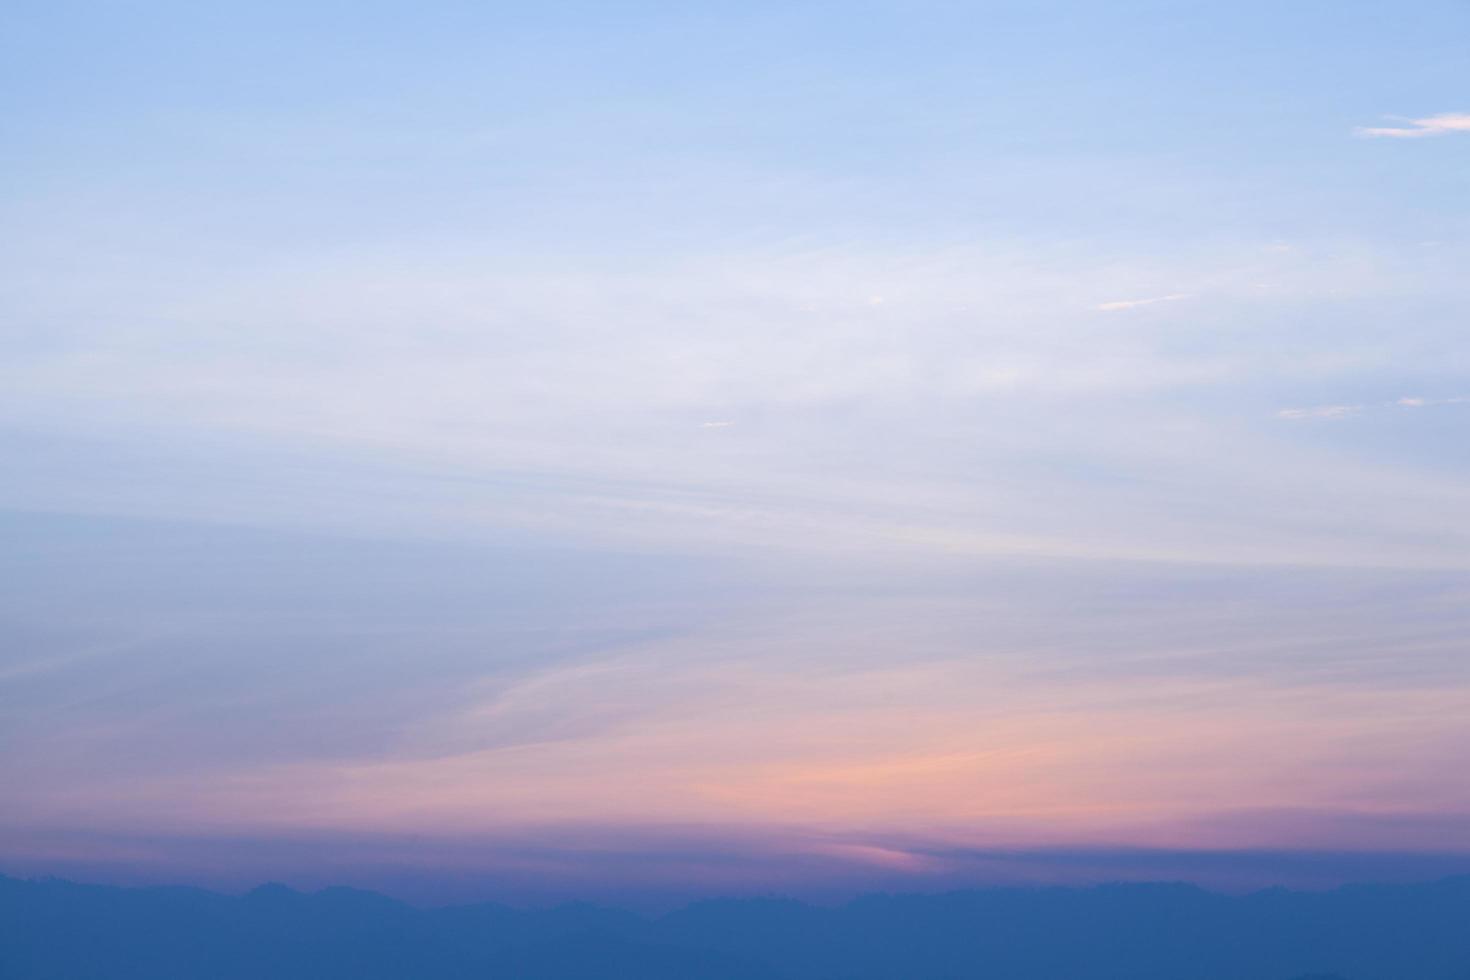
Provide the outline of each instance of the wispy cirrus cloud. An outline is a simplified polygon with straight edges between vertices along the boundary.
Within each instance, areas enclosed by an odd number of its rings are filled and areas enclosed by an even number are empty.
[[[1340,404],[1306,407],[1288,408],[1277,411],[1277,416],[1282,419],[1291,420],[1332,420],[1346,418],[1360,413],[1364,407],[1360,405],[1351,405]]]
[[[1393,401],[1375,405],[1341,404],[1286,408],[1277,412],[1277,418],[1289,420],[1338,420],[1358,415],[1370,410],[1380,411],[1393,408],[1403,408],[1414,409],[1470,403],[1470,396],[1460,396],[1440,398],[1429,398],[1421,396],[1403,396]]]
[[[1455,132],[1470,132],[1470,113],[1443,113],[1421,118],[1404,120],[1408,125],[1404,126],[1376,127],[1357,127],[1353,133],[1360,138],[1416,138],[1442,135]]]
[[[1402,407],[1417,408],[1470,403],[1470,396],[1459,396],[1444,398],[1428,398],[1417,396],[1406,396],[1396,400],[1395,404]]]
[[[1175,301],[1188,298],[1190,294],[1180,293],[1161,296],[1130,300],[1112,301],[1099,304],[1095,309],[1106,312],[1118,312],[1155,304]]]

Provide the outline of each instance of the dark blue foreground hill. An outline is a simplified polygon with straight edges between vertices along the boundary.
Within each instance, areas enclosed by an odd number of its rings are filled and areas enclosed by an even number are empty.
[[[700,903],[656,919],[578,904],[540,912],[486,904],[423,911],[371,893],[337,888],[308,895],[270,885],[239,898],[182,888],[125,889],[0,877],[0,979],[11,980],[200,980],[378,978],[513,980],[874,980],[1290,980],[1307,976],[1348,980],[1470,980],[1470,877],[1411,886],[1354,886],[1318,894],[1273,890],[1233,898],[1182,885],[1117,885],[1083,889],[987,889],[928,896],[873,896],[832,909],[779,900],[726,900]]]

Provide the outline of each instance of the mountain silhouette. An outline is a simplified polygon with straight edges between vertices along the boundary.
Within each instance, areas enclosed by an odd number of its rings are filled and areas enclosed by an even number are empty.
[[[272,883],[235,898],[192,888],[123,888],[0,877],[0,977],[4,980],[380,980],[869,980],[1470,980],[1470,876],[1417,885],[1357,885],[1326,892],[1265,891],[1230,897],[1183,884],[1122,884],[1083,888],[995,888],[930,895],[873,895],[831,908],[778,899],[711,899],[655,918],[584,904],[526,911],[492,903],[422,910],[374,893],[341,887],[307,894]]]

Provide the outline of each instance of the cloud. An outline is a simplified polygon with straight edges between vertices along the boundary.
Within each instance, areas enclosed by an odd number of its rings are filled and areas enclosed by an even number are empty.
[[[1470,132],[1470,113],[1444,113],[1417,119],[1408,120],[1410,125],[1402,127],[1357,127],[1353,133],[1360,138],[1415,138],[1441,135],[1454,132]]]
[[[1096,309],[1100,311],[1111,312],[1122,311],[1144,306],[1188,298],[1189,294],[1181,293],[1149,298],[1106,302],[1098,305]]]
[[[1306,239],[1301,260],[1265,257],[1256,242],[1160,257],[1110,247],[988,242],[912,249],[770,246],[726,254],[647,255],[615,274],[532,253],[509,259],[477,244],[299,253],[266,270],[198,269],[188,290],[163,289],[164,268],[137,275],[139,296],[91,284],[76,309],[45,306],[35,311],[70,327],[53,343],[0,345],[0,414],[46,426],[1,443],[46,446],[0,494],[10,506],[331,527],[378,533],[494,539],[510,528],[610,546],[765,555],[771,548],[815,554],[985,553],[1383,562],[1385,549],[1405,560],[1463,563],[1466,549],[1434,528],[1465,525],[1462,481],[1341,466],[1343,534],[1321,535],[1317,507],[1283,516],[1277,490],[1285,472],[1310,488],[1322,468],[1257,431],[1232,429],[1242,412],[1261,411],[1276,434],[1309,437],[1316,425],[1278,421],[1275,410],[1334,400],[1370,405],[1371,372],[1390,371],[1398,394],[1457,393],[1441,372],[1451,327],[1435,317],[1415,318],[1385,338],[1378,317],[1385,303],[1411,289],[1431,290],[1453,309],[1463,289],[1459,250],[1427,263],[1419,249],[1366,251]],[[1189,291],[1187,320],[1140,311],[1090,319],[1099,298],[1156,303]],[[136,471],[132,479],[99,484],[88,475],[118,461],[91,462],[104,444]],[[1263,411],[1241,404],[1239,383],[1254,377],[1265,386]],[[1118,473],[1177,473],[1178,484],[1118,479]],[[1332,316],[1333,346],[1323,350],[1316,321]],[[1213,448],[1226,431],[1234,444],[1228,468]],[[1265,301],[1253,285],[1268,273],[1279,286]],[[861,302],[872,294],[888,297],[878,316]],[[1421,503],[1403,515],[1405,494]]]
[[[1277,414],[1279,418],[1290,420],[1335,419],[1345,418],[1357,414],[1362,411],[1362,406],[1354,405],[1327,405],[1311,407],[1281,409]]]
[[[1395,404],[1402,407],[1415,408],[1461,404],[1470,402],[1470,397],[1460,396],[1437,399],[1432,399],[1416,396],[1406,396],[1396,400]]]
[[[1289,420],[1340,419],[1360,414],[1366,410],[1381,411],[1386,407],[1419,408],[1460,404],[1470,402],[1470,397],[1462,396],[1434,399],[1417,396],[1405,396],[1382,405],[1368,406],[1342,404],[1283,409],[1277,412],[1277,417]]]
[[[1442,777],[1463,754],[1465,684],[1454,674],[1467,611],[1457,575],[1421,598],[1406,597],[1394,576],[1355,579],[1294,569],[1250,574],[1259,591],[1241,596],[1235,573],[1189,575],[1181,604],[1177,570],[1098,568],[1061,581],[1033,566],[1005,564],[984,578],[932,579],[922,595],[882,600],[869,590],[763,606],[757,619],[711,621],[675,634],[627,637],[555,664],[518,659],[476,682],[436,673],[443,694],[427,700],[416,690],[402,715],[383,717],[399,669],[359,680],[365,724],[336,754],[294,738],[281,743],[254,728],[238,736],[252,755],[221,760],[218,745],[178,737],[208,709],[135,727],[70,725],[47,778],[26,782],[25,810],[0,815],[0,836],[11,842],[23,815],[37,831],[82,801],[106,813],[109,831],[402,835],[514,835],[528,828],[639,829],[656,817],[670,827],[726,827],[757,840],[818,839],[810,851],[860,866],[924,869],[906,856],[944,845],[1022,847],[1102,839],[1181,846],[1298,844],[1321,822],[1276,827],[1257,820],[1211,827],[1243,811],[1329,811],[1350,797],[1364,811],[1466,813],[1466,788]],[[311,698],[275,700],[272,729],[321,717]],[[1393,839],[1380,827],[1348,827],[1339,843],[1366,845]],[[490,668],[494,645],[484,645],[466,670]],[[548,606],[534,620],[550,626],[568,613]],[[1212,775],[1203,792],[1183,776],[1203,769]],[[1426,612],[1442,624],[1432,635],[1422,631]],[[1110,601],[1090,609],[1079,599],[1106,595]],[[13,783],[17,760],[0,764]]]

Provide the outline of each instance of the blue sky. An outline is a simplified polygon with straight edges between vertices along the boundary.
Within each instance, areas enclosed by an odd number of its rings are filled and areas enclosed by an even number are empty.
[[[965,849],[1135,847],[1470,852],[1464,726],[1470,364],[1465,352],[1470,85],[1464,5],[1335,3],[20,4],[11,7],[0,53],[0,415],[5,601],[0,607],[0,770],[21,801],[0,824],[0,860],[204,876],[198,841],[383,840],[415,835],[474,852],[480,873],[565,875],[595,850],[624,885],[626,856],[677,830],[678,866],[713,889],[769,884],[791,854],[820,863],[811,880],[952,881]],[[731,848],[761,872],[731,876]]]

